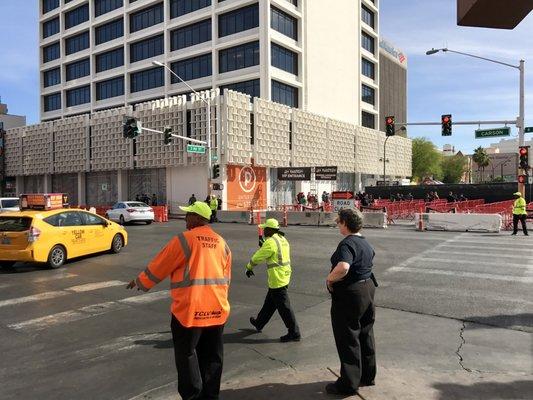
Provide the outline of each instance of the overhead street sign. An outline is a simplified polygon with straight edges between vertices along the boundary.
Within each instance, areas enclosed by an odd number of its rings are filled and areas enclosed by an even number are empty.
[[[479,129],[475,131],[475,138],[482,138],[495,137],[510,136],[510,127],[502,127],[504,128],[484,129]]]
[[[525,128],[524,132],[527,133],[533,133],[533,127],[525,127]]]
[[[188,153],[205,154],[206,150],[206,147],[201,145],[194,145],[188,144],[186,150]]]

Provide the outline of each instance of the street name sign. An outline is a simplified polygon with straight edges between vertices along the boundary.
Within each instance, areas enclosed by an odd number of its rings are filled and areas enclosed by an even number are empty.
[[[532,133],[533,131],[533,127],[525,127],[525,133]]]
[[[475,138],[482,138],[495,137],[510,136],[510,127],[502,127],[504,128],[484,129],[479,129],[475,131]]]
[[[206,147],[201,145],[194,145],[188,144],[187,147],[186,151],[189,153],[204,154],[205,154],[206,150]]]

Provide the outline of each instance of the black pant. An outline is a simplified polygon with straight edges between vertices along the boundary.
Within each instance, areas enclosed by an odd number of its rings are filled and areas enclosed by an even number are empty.
[[[369,382],[375,379],[376,371],[375,346],[373,331],[373,326],[375,318],[375,309],[374,300],[375,286],[371,279],[367,281],[355,284],[349,289],[337,289],[332,294],[331,318],[334,337],[341,364],[340,377],[336,383],[339,389],[345,391],[354,391],[358,389],[360,382]]]
[[[513,215],[513,233],[516,234],[518,229],[518,221],[520,221],[522,226],[523,233],[526,235],[528,234],[527,230],[526,219],[527,215],[525,214],[520,215],[514,214]]]
[[[264,303],[256,319],[257,323],[256,327],[260,330],[268,323],[276,310],[277,310],[284,323],[288,330],[289,334],[294,335],[301,335],[297,324],[294,312],[291,306],[288,294],[288,286],[278,288],[268,290]]]
[[[211,223],[216,222],[218,221],[217,216],[217,210],[215,209],[216,210],[212,210],[212,213],[210,221]]]
[[[201,328],[189,328],[182,326],[176,318],[172,315],[171,328],[174,345],[175,360],[178,376],[178,391],[183,400],[204,399],[218,399],[219,395],[223,363],[223,346],[222,337],[224,325]]]

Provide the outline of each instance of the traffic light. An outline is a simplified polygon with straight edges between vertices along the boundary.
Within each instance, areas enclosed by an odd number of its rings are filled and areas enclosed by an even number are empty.
[[[388,116],[385,118],[386,128],[386,136],[394,136],[395,134],[395,117],[393,116]]]
[[[169,127],[165,127],[164,130],[164,143],[165,145],[169,145],[171,143],[172,139],[171,128]]]
[[[213,171],[212,178],[215,179],[219,177],[220,175],[220,165],[216,164],[214,165],[213,166]]]
[[[123,127],[123,137],[126,138],[130,138],[132,139],[136,137],[140,134],[141,130],[141,124],[135,118],[131,117],[126,117],[124,118]]]
[[[452,116],[451,114],[441,115],[442,136],[451,136],[452,134]]]
[[[518,183],[523,184],[525,184],[527,179],[527,176],[525,175],[518,175]]]
[[[529,169],[529,146],[520,146],[519,149],[519,164],[520,168],[526,171]]]

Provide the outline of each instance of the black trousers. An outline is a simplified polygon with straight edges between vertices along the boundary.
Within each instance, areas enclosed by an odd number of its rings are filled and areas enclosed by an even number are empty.
[[[171,328],[174,345],[175,360],[178,376],[178,391],[183,400],[204,399],[218,399],[220,388],[223,363],[223,346],[222,337],[224,325],[201,328],[189,328],[182,326],[176,318],[172,315]]]
[[[513,233],[517,234],[518,228],[518,223],[520,220],[522,227],[522,229],[524,234],[528,234],[526,222],[526,219],[527,215],[525,214],[519,215],[513,214]]]
[[[277,310],[284,323],[288,330],[289,334],[295,335],[299,335],[300,333],[298,325],[296,321],[295,315],[290,303],[288,292],[288,286],[268,290],[264,303],[256,319],[257,323],[256,327],[261,330],[270,320],[276,310]]]
[[[375,286],[371,279],[367,281],[355,284],[348,290],[341,289],[335,290],[332,294],[331,319],[334,337],[341,365],[339,378],[336,384],[341,391],[353,391],[357,390],[361,382],[369,382],[375,379],[376,371],[375,344],[373,332],[373,326],[375,319],[375,307],[374,302]]]

